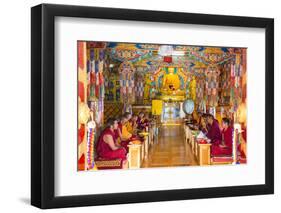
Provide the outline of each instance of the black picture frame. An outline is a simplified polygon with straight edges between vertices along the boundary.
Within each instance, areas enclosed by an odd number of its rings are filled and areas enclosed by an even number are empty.
[[[269,194],[274,194],[274,19],[268,18],[215,15],[158,11],[119,9],[96,7],[42,4],[31,8],[31,125],[31,204],[43,209],[50,208],[70,207],[98,205],[148,202],[190,199],[207,198]],[[55,74],[54,61],[55,57],[54,34],[54,29],[55,17],[59,16],[68,17],[92,18],[154,22],[190,24],[263,28],[266,34],[265,71],[266,116],[265,135],[265,184],[258,185],[230,186],[209,188],[187,189],[122,193],[87,195],[61,196],[57,197],[54,195],[55,183],[54,159],[55,141],[55,87],[54,82]]]

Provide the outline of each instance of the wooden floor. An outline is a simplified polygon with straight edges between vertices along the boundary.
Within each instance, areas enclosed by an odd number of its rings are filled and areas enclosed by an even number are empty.
[[[167,126],[162,126],[159,131],[158,142],[151,147],[149,151],[148,157],[142,164],[142,168],[155,167],[166,167],[183,166],[198,165],[197,162],[192,153],[190,146],[184,142],[184,131],[182,125],[169,125]]]

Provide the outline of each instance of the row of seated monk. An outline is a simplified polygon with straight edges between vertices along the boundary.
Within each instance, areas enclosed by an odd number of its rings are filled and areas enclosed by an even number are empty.
[[[147,131],[150,123],[149,115],[142,112],[137,115],[133,115],[130,113],[125,113],[120,119],[114,118],[109,118],[104,129],[101,133],[97,142],[96,146],[96,150],[97,156],[107,160],[122,159],[123,163],[126,163],[128,150],[128,146],[130,143],[134,143],[138,144],[142,143],[142,138],[136,134],[141,131]]]
[[[233,124],[230,119],[226,117],[222,118],[221,127],[219,124],[218,120],[214,118],[215,117],[211,114],[199,114],[198,118],[195,121],[195,125],[192,126],[193,128],[194,129],[202,131],[210,141],[211,145],[212,143],[211,150],[211,156],[232,156],[233,142]],[[245,158],[246,154],[242,148],[241,150],[241,145],[239,145],[238,148],[239,153]],[[246,132],[242,136],[246,137]],[[242,138],[245,140],[246,142],[246,138]]]

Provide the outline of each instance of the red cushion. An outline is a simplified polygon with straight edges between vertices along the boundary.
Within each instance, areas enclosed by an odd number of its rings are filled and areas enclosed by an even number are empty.
[[[95,160],[96,167],[99,169],[122,169],[123,161],[121,158],[113,159],[109,159],[98,157],[96,157]]]
[[[217,156],[212,158],[212,162],[222,162],[220,163],[224,162],[229,163],[227,162],[232,162],[233,160],[232,156]]]

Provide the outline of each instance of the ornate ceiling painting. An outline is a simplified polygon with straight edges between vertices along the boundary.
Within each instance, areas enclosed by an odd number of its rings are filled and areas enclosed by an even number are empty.
[[[127,61],[131,62],[136,69],[137,72],[156,74],[161,70],[166,67],[171,67],[180,68],[179,70],[183,73],[185,73],[180,76],[185,77],[189,75],[202,76],[206,75],[205,71],[206,71],[208,67],[213,67],[216,65],[220,65],[230,60],[235,60],[235,56],[236,50],[233,48],[207,47],[195,46],[173,45],[144,44],[126,43],[121,43],[109,42],[106,43],[108,54],[110,58],[113,62],[120,63]],[[170,58],[170,61],[165,60],[165,56],[166,57]]]

